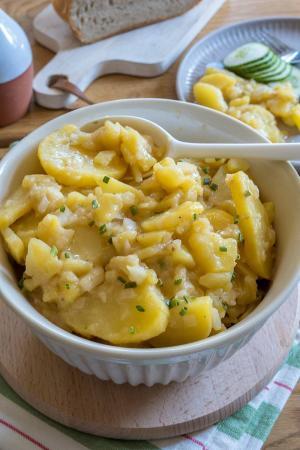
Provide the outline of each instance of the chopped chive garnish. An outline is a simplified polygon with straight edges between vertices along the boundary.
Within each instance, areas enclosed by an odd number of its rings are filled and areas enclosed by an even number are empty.
[[[20,289],[23,289],[24,287],[24,277],[22,276],[18,282],[18,285]]]
[[[188,298],[188,297],[184,295],[183,298],[185,302],[185,303],[189,303]]]
[[[219,249],[221,252],[227,252],[227,247],[223,246],[220,246]]]
[[[91,220],[93,221],[91,221],[88,223],[89,227],[90,227],[94,226],[95,222],[96,221]]]
[[[138,211],[138,208],[134,205],[133,204],[130,208],[131,213],[133,216],[137,215]]]
[[[209,168],[208,167],[204,167],[203,170],[204,173],[207,174],[209,173]]]
[[[65,259],[69,259],[70,257],[70,253],[69,252],[65,252],[64,255]]]
[[[58,248],[57,250],[56,246],[52,246],[50,250],[50,254],[55,257],[56,256],[58,255]]]
[[[179,300],[176,298],[174,297],[169,300],[168,305],[169,309],[175,308],[174,307],[179,305]]]
[[[108,239],[108,243],[111,244],[113,244],[112,236],[111,235]]]
[[[136,305],[136,308],[138,312],[145,312],[145,310],[143,306],[141,305]]]
[[[107,230],[106,224],[102,224],[99,228],[99,232],[100,234],[104,234]]]
[[[185,305],[179,312],[180,315],[183,316],[187,314],[188,310],[188,309]]]
[[[197,218],[197,214],[195,213],[193,213],[193,220],[195,221]]]
[[[236,278],[236,272],[234,271],[232,272],[231,281],[234,281]]]
[[[238,224],[239,222],[239,215],[235,215],[234,218],[234,224]]]
[[[247,189],[244,193],[245,198],[246,197],[251,196],[251,192],[248,190]]]
[[[237,261],[240,260],[240,255],[238,254],[236,258]]]
[[[135,334],[136,330],[137,329],[133,326],[130,326],[128,329],[129,334]]]
[[[212,191],[217,191],[218,187],[218,184],[214,183],[211,183],[210,186],[209,186]]]
[[[108,184],[110,180],[110,177],[106,176],[103,177],[103,182],[106,184]]]
[[[203,179],[203,185],[210,185],[211,183],[211,179],[206,177]]]
[[[123,277],[119,276],[117,277],[118,281],[119,281],[124,284],[126,283],[126,281]]]
[[[70,285],[71,284],[67,283],[65,284],[65,288],[69,290],[70,289]]]
[[[175,279],[174,282],[175,285],[180,285],[182,283],[182,279],[180,277],[179,279]]]
[[[162,280],[158,279],[157,285],[159,286],[157,287],[162,287],[163,285],[163,284]]]
[[[96,202],[98,201],[94,199],[92,202],[92,207],[93,209],[97,209],[99,206],[98,202]]]
[[[66,209],[65,206],[61,206],[59,209],[61,210],[59,211],[63,213],[64,212],[65,212]]]
[[[137,283],[133,281],[129,281],[127,282],[126,282],[124,286],[126,289],[131,288],[135,288],[137,287]]]

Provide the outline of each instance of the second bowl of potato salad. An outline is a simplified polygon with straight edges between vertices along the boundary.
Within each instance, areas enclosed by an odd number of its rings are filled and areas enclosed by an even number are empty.
[[[173,101],[137,100],[114,102],[82,109],[54,120],[27,137],[10,152],[1,165],[1,180],[6,189],[0,203],[0,228],[4,251],[1,262],[8,270],[0,272],[0,290],[5,299],[30,325],[46,345],[72,364],[103,379],[149,385],[183,380],[188,376],[215,365],[238,349],[285,299],[287,292],[298,276],[299,264],[297,257],[290,254],[294,270],[288,270],[286,262],[299,226],[299,183],[293,169],[286,163],[247,161],[241,158],[172,159],[153,137],[123,121],[117,121],[113,117],[122,113],[151,119],[182,140],[263,142],[255,132],[220,113]],[[285,234],[282,212],[288,217],[293,209],[294,215],[289,225],[290,239]]]

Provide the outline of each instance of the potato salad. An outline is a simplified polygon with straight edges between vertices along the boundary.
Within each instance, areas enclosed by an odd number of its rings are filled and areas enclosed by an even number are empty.
[[[38,157],[44,173],[25,175],[21,185],[0,207],[0,229],[7,252],[16,263],[20,289],[38,311],[57,325],[80,336],[113,345],[155,347],[179,345],[203,339],[220,332],[240,321],[255,308],[264,296],[268,280],[272,278],[275,236],[273,227],[274,205],[261,200],[258,188],[251,178],[248,162],[238,159],[175,160],[165,155],[164,149],[157,147],[150,136],[140,134],[137,130],[108,120],[90,132],[84,131],[73,125],[66,125],[41,141],[38,148]]]
[[[300,130],[300,106],[297,93],[289,81],[276,82],[271,85],[267,84],[259,83],[253,79],[245,79],[227,70],[208,67],[203,77],[198,80],[193,87],[193,93],[196,103],[225,113],[245,123],[259,132],[273,143],[283,142],[287,134],[282,128],[282,124],[290,128],[289,131],[295,130]]]

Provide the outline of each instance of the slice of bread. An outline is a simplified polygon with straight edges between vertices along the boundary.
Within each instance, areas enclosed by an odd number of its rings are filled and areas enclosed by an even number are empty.
[[[68,23],[75,34],[82,43],[89,43],[103,39],[116,34],[183,14],[197,4],[201,0],[52,0],[53,5],[58,14]]]

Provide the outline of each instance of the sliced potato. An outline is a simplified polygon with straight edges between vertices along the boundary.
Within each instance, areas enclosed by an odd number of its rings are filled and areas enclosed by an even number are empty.
[[[168,192],[171,192],[177,189],[184,182],[185,178],[183,171],[179,167],[172,158],[167,157],[162,160],[154,165],[153,170],[154,177],[157,182],[162,188]]]
[[[155,231],[151,232],[145,233],[140,233],[137,237],[137,241],[142,247],[146,247],[151,246],[165,242],[171,239],[171,233],[164,231]]]
[[[41,141],[38,150],[38,156],[42,166],[48,175],[52,175],[61,184],[81,187],[90,186],[96,186],[106,176],[111,176],[117,178],[121,178],[127,170],[127,166],[123,160],[117,156],[113,158],[110,164],[105,167],[95,163],[94,158],[96,155],[92,152],[77,146],[72,145],[71,140],[72,134],[79,132],[78,128],[73,125],[67,125],[59,130],[51,134]]]
[[[96,192],[96,196],[99,203],[100,207],[95,209],[94,213],[94,217],[98,225],[110,222],[114,219],[122,217],[121,211],[123,206],[122,200],[114,194],[110,193],[100,193]]]
[[[138,169],[142,172],[148,172],[156,162],[156,159],[152,156],[151,151],[151,146],[147,140],[137,131],[127,126],[122,128],[121,135],[121,145],[120,149],[124,159],[131,167],[133,172]]]
[[[218,231],[223,230],[233,223],[234,221],[232,215],[225,211],[217,208],[212,208],[205,210],[201,215],[201,217],[206,217],[210,222],[213,227],[214,231]]]
[[[195,262],[191,254],[184,245],[183,246],[181,240],[174,240],[168,245],[168,249],[170,252],[170,256],[174,264],[186,267],[189,269],[191,269],[195,267]]]
[[[22,182],[22,186],[28,193],[28,195],[32,202],[32,207],[38,215],[42,215],[48,212],[52,212],[62,205],[64,201],[64,196],[61,191],[62,187],[57,183],[54,177],[48,175],[42,174],[33,174],[31,175],[26,175]]]
[[[194,85],[193,89],[194,95],[196,102],[202,105],[225,113],[228,109],[227,103],[225,101],[221,89],[211,84],[206,83],[199,81]]]
[[[272,249],[275,239],[275,234],[270,224],[267,212],[259,198],[259,191],[250,178],[245,173],[240,171],[232,175],[228,175],[226,179],[228,185],[231,191],[232,197],[236,207],[237,213],[239,216],[239,224],[244,237],[245,256],[248,265],[256,274],[263,278],[270,279],[272,272]]]
[[[7,228],[0,231],[3,237],[7,250],[18,264],[24,264],[25,258],[25,247],[23,242],[17,234],[10,228]]]
[[[30,213],[15,222],[11,227],[13,230],[19,237],[23,242],[27,251],[28,244],[30,239],[36,236],[38,224],[40,220],[40,217],[36,216],[35,213],[31,212]]]
[[[69,271],[62,271],[60,274],[55,276],[45,284],[42,286],[43,296],[42,298],[44,303],[56,303],[59,309],[65,308],[70,304],[74,302],[81,294],[81,290],[79,286],[79,281],[77,276],[73,273]]]
[[[16,220],[28,213],[32,207],[32,203],[25,189],[19,188],[8,198],[0,208],[0,229],[6,228],[13,224]]]
[[[199,284],[209,289],[219,289],[221,288],[225,290],[229,290],[232,286],[231,284],[232,272],[224,272],[222,273],[206,273],[206,274],[199,277]]]
[[[238,158],[232,158],[228,160],[226,164],[226,168],[229,173],[234,173],[238,171],[242,171],[247,172],[250,166],[248,162],[246,160]]]
[[[140,198],[140,199],[144,197],[142,192],[130,185],[116,179],[112,177],[110,177],[107,183],[107,179],[106,182],[102,179],[100,179],[98,184],[101,188],[103,192],[117,194],[115,193],[120,193],[131,192],[135,194],[136,198]]]
[[[237,255],[237,243],[235,239],[231,238],[224,239],[218,234],[213,232],[201,233],[195,231],[191,233],[189,240],[189,244],[193,257],[198,265],[198,269],[203,273],[233,272]]]
[[[122,128],[120,124],[116,122],[116,123],[111,122],[110,120],[106,120],[103,126],[99,128],[92,133],[92,138],[95,144],[103,150],[111,151],[115,151],[119,152],[121,143],[121,132]]]
[[[87,337],[97,337],[116,345],[121,344],[139,343],[152,338],[164,332],[168,324],[169,312],[162,295],[158,289],[152,286],[146,285],[131,289],[126,289],[122,286],[119,288],[115,286],[107,289],[107,295],[105,302],[95,296],[85,297],[81,298],[64,313],[64,318],[67,324],[77,333]],[[106,288],[102,286],[103,291]]]
[[[103,235],[100,235],[99,230],[96,226],[91,227],[89,226],[77,226],[73,228],[75,232],[71,243],[69,249],[72,255],[76,256],[88,262],[95,263],[99,263],[100,265],[104,265],[108,263],[111,257],[115,256],[114,247],[108,243],[108,238],[107,233],[103,233]]]
[[[65,229],[61,224],[57,216],[51,214],[47,214],[40,222],[37,229],[37,237],[45,242],[51,246],[56,246],[60,250],[67,248],[69,246],[74,234],[74,231],[69,229]]]
[[[212,330],[212,301],[210,297],[199,297],[193,299],[187,303],[183,300],[177,300],[178,305],[170,309],[170,317],[166,331],[155,338],[150,341],[155,347],[159,347],[179,345],[188,343],[203,339],[209,336]]]
[[[46,283],[55,275],[60,272],[63,263],[58,258],[55,250],[39,239],[33,238],[29,241],[28,250],[25,263],[26,267],[25,274],[27,278],[24,282],[25,287],[30,291],[34,290],[37,287]]]
[[[143,230],[148,231],[156,231],[165,230],[174,231],[178,227],[182,226],[184,227],[186,223],[190,223],[193,219],[193,215],[202,213],[203,209],[203,205],[198,202],[194,202],[188,201],[183,203],[177,207],[171,209],[163,213],[159,214],[147,219],[142,222],[142,226]]]
[[[90,272],[94,265],[90,262],[83,260],[79,258],[74,258],[72,254],[69,253],[71,252],[64,252],[64,256],[63,267],[64,271],[66,271],[73,272],[75,275],[80,276],[84,275],[89,272]]]
[[[217,73],[215,73],[207,74],[202,77],[200,81],[204,83],[207,83],[215,86],[222,90],[222,93],[226,88],[230,88],[234,86],[237,82],[237,78],[226,73],[222,71],[221,71]]]

